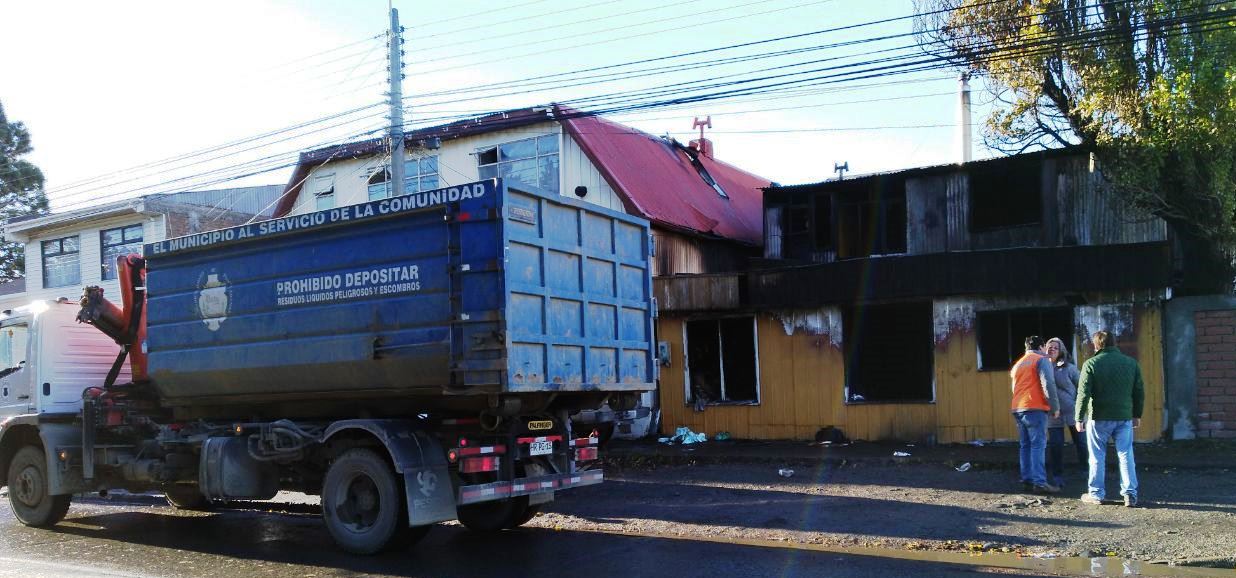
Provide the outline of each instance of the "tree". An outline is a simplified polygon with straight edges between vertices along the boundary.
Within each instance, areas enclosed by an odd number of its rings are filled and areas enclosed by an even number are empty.
[[[43,190],[44,178],[42,173],[34,164],[18,158],[32,151],[29,133],[23,123],[17,122],[10,123],[0,102],[0,222],[31,215],[43,215],[49,212],[48,201]],[[24,276],[24,253],[22,244],[7,242],[0,237],[0,283]]]
[[[1236,3],[1203,0],[920,0],[917,26],[924,35],[923,48],[984,79],[999,103],[985,124],[983,134],[988,145],[1011,154],[1034,148],[1071,148],[1094,153],[1113,191],[1127,202],[1168,222],[1183,253],[1186,276],[1183,287],[1201,292],[1230,291],[1236,267]]]

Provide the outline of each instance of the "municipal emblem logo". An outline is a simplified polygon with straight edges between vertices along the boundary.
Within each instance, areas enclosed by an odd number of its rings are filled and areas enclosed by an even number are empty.
[[[431,497],[438,485],[438,477],[433,471],[424,470],[420,472],[416,476],[419,486],[419,491],[426,497]]]
[[[227,280],[225,276],[212,270],[199,284],[199,289],[197,297],[197,301],[199,316],[210,331],[217,331],[227,318],[230,308]]]

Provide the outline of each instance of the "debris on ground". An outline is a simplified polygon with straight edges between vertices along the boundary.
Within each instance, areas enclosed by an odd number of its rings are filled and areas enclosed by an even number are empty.
[[[982,440],[974,440],[969,444],[976,447],[984,447],[985,445],[984,441]]]
[[[659,438],[658,441],[664,444],[687,444],[702,443],[708,441],[707,434],[693,432],[688,427],[678,427],[674,436]]]
[[[901,451],[894,451],[893,454],[894,457],[910,457],[911,455],[910,453]]]
[[[719,432],[713,437],[714,441],[726,441],[732,438],[729,432],[722,431],[724,432]]]
[[[972,464],[970,462],[966,462],[955,468],[957,472],[967,472],[972,468]]]
[[[788,478],[792,477],[795,473],[794,469],[784,468],[778,469],[778,473],[781,477]]]

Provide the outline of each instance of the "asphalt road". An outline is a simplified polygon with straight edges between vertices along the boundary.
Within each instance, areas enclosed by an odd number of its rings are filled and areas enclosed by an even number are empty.
[[[158,576],[181,577],[212,576],[470,576],[588,576],[592,578],[646,576],[733,576],[754,577],[827,576],[860,577],[920,576],[1055,575],[1046,573],[934,561],[909,560],[803,549],[792,545],[754,545],[676,536],[642,536],[536,527],[490,535],[473,534],[454,524],[439,525],[427,538],[407,551],[362,558],[341,553],[333,546],[313,505],[274,506],[273,511],[258,508],[217,510],[209,513],[180,512],[147,497],[76,501],[66,521],[52,530],[24,528],[13,517],[6,498],[0,505],[0,576]],[[558,502],[559,509],[569,509],[569,497]]]

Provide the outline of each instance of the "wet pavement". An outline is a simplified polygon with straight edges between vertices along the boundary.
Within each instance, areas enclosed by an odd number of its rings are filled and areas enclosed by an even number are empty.
[[[37,530],[18,526],[5,505],[0,507],[0,576],[341,576],[364,575],[395,576],[660,576],[822,576],[884,577],[891,575],[946,576],[1013,575],[1052,575],[1038,572],[1027,573],[977,565],[850,555],[840,552],[804,550],[769,544],[743,544],[662,536],[631,536],[579,531],[530,528],[493,535],[477,535],[454,525],[442,525],[409,551],[361,558],[340,553],[333,547],[312,508],[290,507],[271,512],[252,510],[227,510],[204,514],[181,512],[157,505],[94,501],[75,504],[69,519],[53,530]]]
[[[644,530],[607,530],[601,518],[592,526],[555,526],[554,519],[577,509],[574,498],[565,497],[554,504],[553,513],[538,517],[530,527],[494,535],[473,534],[454,524],[439,525],[425,540],[408,550],[371,557],[355,557],[336,550],[322,526],[316,507],[308,500],[293,504],[251,504],[208,512],[174,511],[157,497],[134,496],[109,499],[78,499],[65,522],[51,530],[27,529],[15,521],[6,501],[0,504],[0,576],[271,576],[570,576],[829,576],[858,577],[921,576],[1046,576],[1069,575],[1236,576],[1236,572],[1156,566],[1116,559],[1039,559],[998,554],[967,554],[828,545],[768,539],[700,534],[683,525],[682,531]]]

